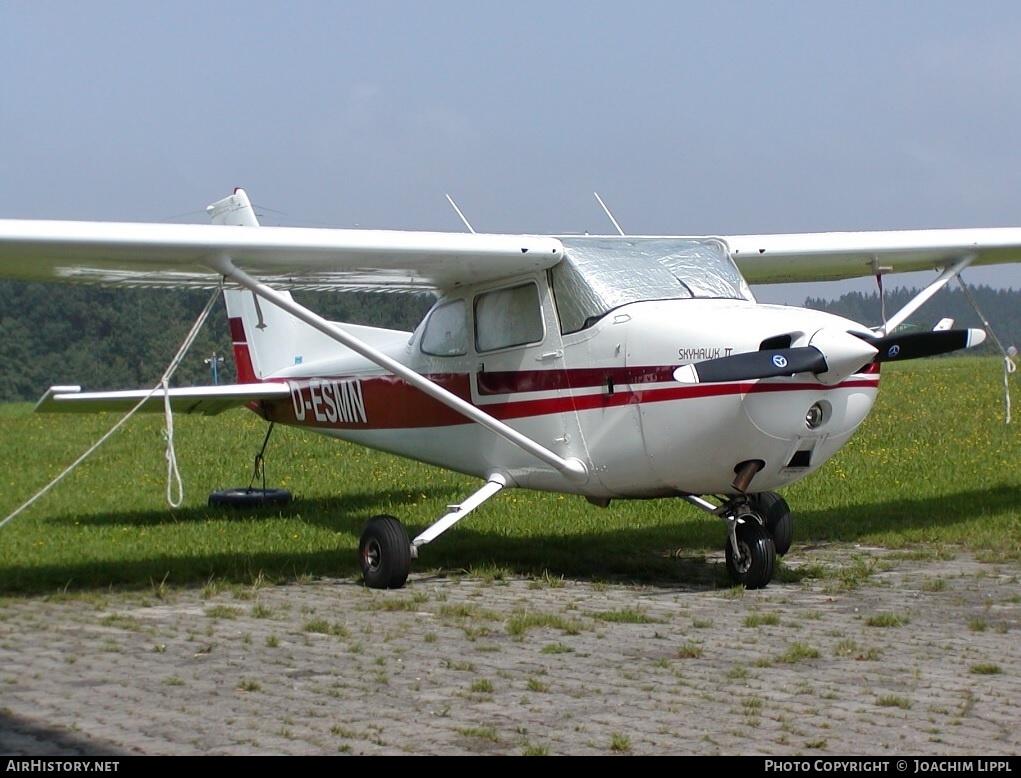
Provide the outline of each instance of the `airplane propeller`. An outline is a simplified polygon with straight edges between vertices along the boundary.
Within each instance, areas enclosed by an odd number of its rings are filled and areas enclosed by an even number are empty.
[[[794,375],[803,372],[818,373],[825,372],[828,368],[825,356],[817,347],[805,347],[762,350],[702,361],[694,364],[683,365],[675,370],[674,379],[684,383],[715,383]]]
[[[873,336],[858,332],[828,331],[824,329],[813,335],[809,346],[762,350],[713,359],[681,366],[674,371],[675,381],[692,384],[741,381],[808,373],[815,374],[824,384],[835,384],[869,364],[928,357],[978,345],[984,341],[986,334],[982,329],[965,329]]]
[[[986,338],[985,330],[978,329],[957,329],[926,332],[915,332],[895,334],[869,339],[862,335],[858,335],[879,350],[874,362],[900,361],[937,355],[975,346],[981,344]]]

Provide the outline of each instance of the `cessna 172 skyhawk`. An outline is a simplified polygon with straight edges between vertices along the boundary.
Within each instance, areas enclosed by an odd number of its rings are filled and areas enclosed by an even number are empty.
[[[365,583],[376,588],[402,587],[420,549],[506,487],[576,493],[603,507],[614,499],[678,496],[727,522],[726,564],[734,581],[750,588],[766,586],[792,539],[792,514],[776,491],[816,470],[845,444],[870,411],[877,393],[880,362],[927,356],[976,345],[986,333],[972,329],[896,334],[894,329],[965,266],[1021,261],[1021,228],[712,237],[529,236],[260,227],[243,189],[209,207],[213,225],[0,220],[0,276],[27,280],[224,289],[239,385],[169,389],[174,410],[212,414],[243,404],[271,422],[295,425],[481,478],[482,486],[412,540],[398,519],[379,515],[365,524],[359,550]],[[757,304],[747,284],[834,279],[928,269],[940,271],[934,283],[878,329],[814,310]],[[439,299],[413,333],[327,321],[293,300],[287,289],[434,290]],[[146,392],[82,392],[76,387],[54,387],[39,402],[40,411],[91,411],[132,407]],[[161,390],[150,398],[154,411],[166,400]]]

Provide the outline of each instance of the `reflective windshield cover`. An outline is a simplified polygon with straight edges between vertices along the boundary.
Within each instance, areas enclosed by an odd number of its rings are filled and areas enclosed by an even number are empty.
[[[754,299],[750,289],[729,254],[724,244],[713,239],[575,236],[560,238],[564,247],[564,259],[550,270],[553,288],[564,334],[584,329],[613,309],[629,303],[647,300],[706,298]]]

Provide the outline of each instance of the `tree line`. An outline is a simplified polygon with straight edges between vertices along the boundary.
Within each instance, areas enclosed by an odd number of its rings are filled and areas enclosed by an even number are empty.
[[[209,299],[210,292],[198,290],[132,289],[6,281],[0,283],[0,402],[37,400],[50,385],[81,385],[87,390],[100,390],[151,387],[158,382]],[[295,298],[327,319],[410,330],[417,325],[435,299],[430,295],[371,293],[305,293],[295,293]],[[171,379],[174,386],[205,385],[213,382],[212,365],[207,360],[222,356],[223,362],[217,364],[218,383],[232,383],[235,379],[231,339],[222,296],[216,303],[186,357]]]
[[[967,295],[959,286],[946,286],[908,319],[904,328],[932,329],[942,318],[953,318],[955,328],[969,327],[986,328],[976,308],[981,312],[993,332],[1005,348],[1015,344],[1021,347],[1021,290],[994,289],[987,286],[969,287]],[[882,298],[877,292],[866,294],[858,292],[849,293],[833,300],[809,297],[805,301],[804,307],[831,312],[870,326],[878,326],[884,322],[884,307],[886,317],[892,316],[918,293],[918,289],[895,288],[885,292]],[[967,350],[969,354],[1000,354],[992,338],[988,338],[984,344],[976,349]]]

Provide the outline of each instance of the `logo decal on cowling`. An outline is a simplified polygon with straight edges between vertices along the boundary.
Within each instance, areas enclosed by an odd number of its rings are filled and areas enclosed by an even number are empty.
[[[788,365],[788,361],[783,355],[777,354],[772,357],[772,361],[774,365],[778,368],[784,368]]]
[[[888,350],[888,355],[891,359],[897,357],[900,352],[900,345],[892,345]]]

